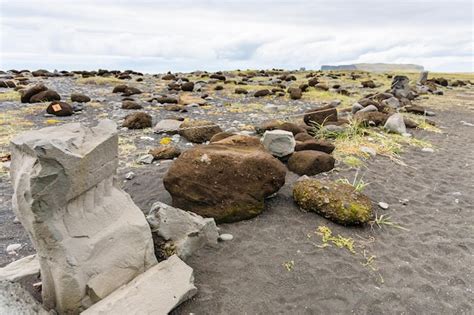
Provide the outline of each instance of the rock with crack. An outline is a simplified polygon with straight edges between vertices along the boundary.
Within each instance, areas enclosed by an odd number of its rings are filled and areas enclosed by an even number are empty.
[[[185,211],[160,202],[156,202],[152,206],[149,213],[146,218],[151,228],[153,233],[156,233],[165,240],[172,243],[176,253],[180,258],[184,260],[190,256],[196,251],[207,244],[215,245],[219,236],[214,219],[210,218],[204,218],[192,212]]]
[[[67,313],[76,314],[103,298],[147,269],[156,264],[150,228],[140,209],[135,205],[129,195],[121,190],[115,176],[118,163],[118,137],[115,123],[109,120],[103,120],[95,127],[89,128],[76,123],[62,125],[23,133],[11,141],[12,157],[11,176],[14,189],[13,210],[27,231],[38,254],[41,271],[43,303],[47,309],[55,309],[59,314]]]
[[[130,282],[111,294],[105,299],[97,303],[81,314],[84,315],[113,314],[167,314],[184,301],[192,297],[196,294],[197,290],[194,283],[193,269],[186,264],[174,254],[168,259],[156,265]]]
[[[36,255],[32,255],[25,257],[11,263],[0,269],[0,280],[19,281],[27,277],[35,275],[39,275],[40,271],[39,261]]]

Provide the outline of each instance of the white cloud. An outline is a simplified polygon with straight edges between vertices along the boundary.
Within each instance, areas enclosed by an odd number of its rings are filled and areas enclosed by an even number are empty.
[[[323,1],[173,1],[91,1],[66,1],[0,0],[2,4],[0,27],[1,42],[0,68],[98,69],[103,68],[134,69],[147,72],[231,69],[236,68],[318,68],[322,64],[334,64],[360,62],[398,62],[423,64],[427,69],[441,71],[473,71],[473,28],[472,4],[470,0],[441,1],[343,0]]]

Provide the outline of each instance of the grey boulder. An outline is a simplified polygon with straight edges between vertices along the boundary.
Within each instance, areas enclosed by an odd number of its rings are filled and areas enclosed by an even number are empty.
[[[281,130],[274,130],[270,131],[265,132],[261,141],[266,150],[268,150],[272,155],[277,157],[281,157],[289,155],[293,153],[295,148],[296,142],[292,133],[292,132]]]
[[[401,134],[406,134],[406,126],[404,122],[404,119],[402,115],[398,113],[395,113],[390,116],[387,120],[384,126],[385,129],[390,132]]]

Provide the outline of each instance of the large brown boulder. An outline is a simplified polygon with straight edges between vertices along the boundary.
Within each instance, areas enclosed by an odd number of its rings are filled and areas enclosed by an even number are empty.
[[[212,217],[218,222],[233,222],[251,218],[261,213],[264,208],[264,199],[278,191],[285,183],[286,168],[281,162],[262,149],[260,145],[240,145],[236,144],[215,143],[205,146],[198,146],[183,152],[170,168],[163,181],[165,187],[173,198],[173,206],[193,212],[205,217]],[[235,136],[224,139],[220,142],[228,142]],[[246,141],[239,139],[245,143],[252,143],[252,140]]]
[[[334,168],[335,160],[332,156],[326,153],[320,151],[307,150],[303,151],[298,151],[293,153],[288,161],[288,169],[293,172],[299,175],[306,175],[311,176],[320,173],[329,171]]]
[[[312,138],[312,139],[307,140],[303,141],[296,141],[295,150],[296,151],[314,150],[324,152],[329,154],[333,152],[335,148],[335,146],[331,143],[325,140]],[[312,136],[307,135],[310,137]]]
[[[322,181],[315,179],[300,180],[294,185],[293,192],[293,197],[295,201],[303,210],[315,212],[334,222],[346,225],[353,225],[366,223],[372,218],[372,205],[371,201],[368,197],[357,191],[351,185],[340,182]]]
[[[191,142],[198,143],[202,143],[208,141],[216,134],[222,132],[221,128],[213,122],[204,120],[196,120],[184,122],[180,125],[180,129],[179,134],[186,139]]]
[[[59,101],[61,98],[59,94],[55,91],[51,90],[48,89],[48,90],[43,91],[36,94],[31,97],[29,102],[31,103],[48,102],[55,101]]]
[[[302,90],[299,88],[292,87],[288,89],[289,95],[290,93],[290,98],[294,100],[301,99],[302,97]]]
[[[43,91],[47,91],[47,87],[43,84],[38,84],[28,89],[22,93],[21,100],[22,103],[29,103],[31,97]]]
[[[71,105],[65,102],[56,101],[54,102],[53,102],[47,107],[46,112],[53,115],[58,116],[70,116],[74,113],[73,109]]]
[[[304,118],[304,122],[309,126],[313,126],[315,123],[319,125],[323,125],[325,123],[333,121],[333,122],[337,121],[337,110],[334,108],[330,106],[323,106],[325,107],[311,109],[305,112]]]

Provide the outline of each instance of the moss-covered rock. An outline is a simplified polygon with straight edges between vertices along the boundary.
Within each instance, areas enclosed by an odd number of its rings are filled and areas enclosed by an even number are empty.
[[[362,193],[355,191],[354,187],[348,184],[336,182],[322,181],[315,179],[299,180],[294,186],[293,193],[293,197],[296,203],[304,210],[309,211],[313,211],[332,221],[345,225],[351,225],[362,224],[368,222],[372,216],[372,204],[370,199]]]

